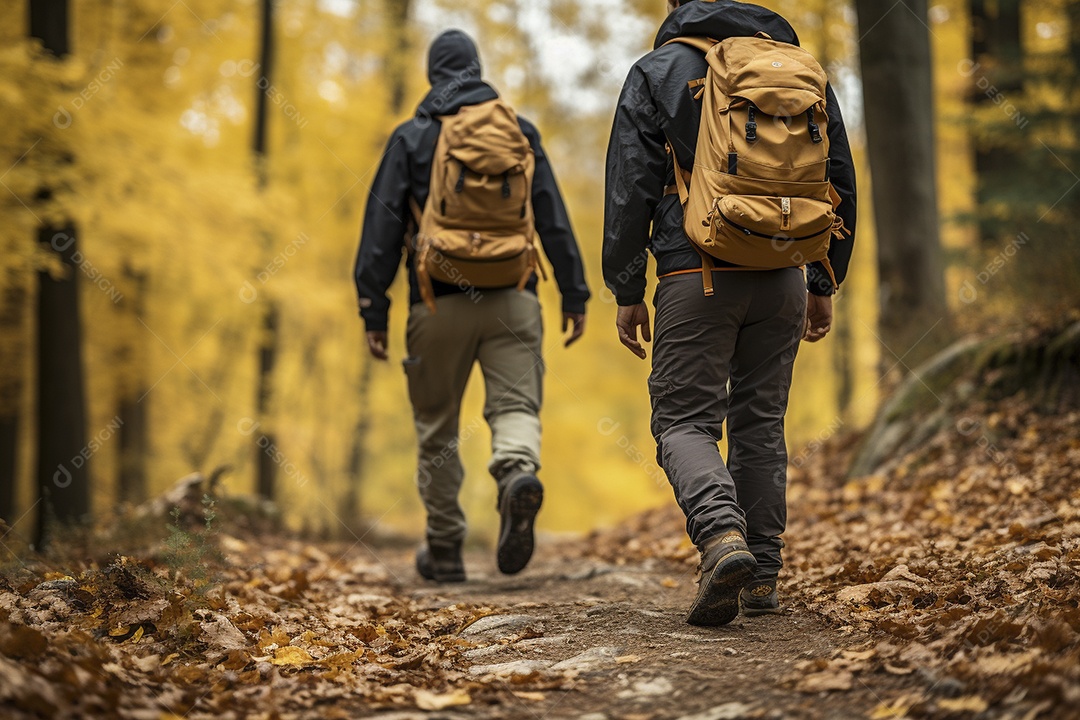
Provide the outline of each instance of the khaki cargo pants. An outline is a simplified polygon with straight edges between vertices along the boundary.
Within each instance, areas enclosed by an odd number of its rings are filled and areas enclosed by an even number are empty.
[[[466,522],[458,497],[465,473],[458,452],[461,401],[474,363],[479,362],[485,384],[484,418],[492,432],[492,456],[487,469],[500,482],[519,469],[536,473],[540,464],[540,413],[544,367],[542,356],[542,323],[539,303],[534,293],[503,289],[477,290],[436,298],[437,313],[433,315],[422,303],[411,306],[406,339],[408,357],[403,361],[418,440],[417,485],[427,512],[427,538],[441,542],[457,542],[465,538]],[[470,423],[463,434],[466,438],[476,430]]]

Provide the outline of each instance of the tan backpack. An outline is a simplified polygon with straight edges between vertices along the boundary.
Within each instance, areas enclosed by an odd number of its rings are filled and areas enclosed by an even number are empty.
[[[441,118],[442,125],[432,164],[429,194],[423,212],[413,200],[413,212],[419,229],[415,241],[415,265],[422,299],[433,314],[436,310],[431,279],[464,287],[487,288],[517,287],[520,291],[538,268],[543,276],[535,243],[535,229],[531,198],[535,159],[527,138],[523,135],[513,109],[497,99],[462,108],[457,114]]]
[[[827,76],[812,55],[798,46],[773,41],[761,32],[757,37],[733,37],[720,42],[695,36],[670,40],[705,51],[708,70],[705,78],[688,83],[703,102],[693,173],[683,172],[668,144],[675,167],[676,189],[684,208],[684,230],[702,257],[705,294],[712,295],[713,257],[749,269],[762,270],[801,266],[820,260],[836,285],[827,254],[832,236],[842,237],[843,223],[834,211],[840,200],[830,184],[825,89]]]

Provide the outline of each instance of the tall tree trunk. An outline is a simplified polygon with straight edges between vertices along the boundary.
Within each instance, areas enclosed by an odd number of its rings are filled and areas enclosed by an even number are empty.
[[[260,188],[265,188],[268,181],[267,163],[268,133],[268,96],[262,87],[270,87],[274,54],[273,31],[273,0],[261,0],[260,53],[260,63],[256,89],[256,105],[253,140],[253,149]],[[259,347],[259,368],[256,404],[259,422],[265,425],[266,417],[270,409],[272,390],[273,370],[276,364],[278,315],[277,306],[271,298],[263,301],[263,319]],[[276,439],[271,428],[262,433],[255,435],[257,464],[256,489],[261,497],[274,500],[276,492],[276,465],[271,453],[266,450],[276,446]],[[268,236],[264,245],[267,250],[272,249],[272,239]]]
[[[261,423],[270,411],[273,372],[276,362],[276,338],[278,327],[277,305],[270,301],[266,307],[259,358],[259,394],[257,400],[257,412]],[[277,446],[276,438],[272,431],[268,430],[258,435],[257,442],[259,446],[258,459],[257,491],[260,497],[273,500],[276,492],[276,473],[277,467],[271,449]]]
[[[55,278],[45,271],[38,274],[37,377],[37,483],[40,495],[37,535],[38,546],[47,544],[50,518],[62,523],[77,522],[89,514],[90,506],[85,397],[83,375],[81,324],[79,305],[79,270],[76,227],[70,221],[39,228],[37,241],[55,250],[65,270],[65,276]],[[30,0],[29,35],[42,41],[44,49],[62,59],[69,53],[69,12],[67,0]],[[52,194],[47,187],[38,192],[38,201],[47,202]]]
[[[18,405],[5,409],[5,413],[0,418],[0,520],[5,520],[10,523],[15,521],[17,509],[18,441],[19,420]]]
[[[143,369],[145,364],[141,348],[133,338],[141,337],[139,323],[145,316],[146,274],[129,266],[124,271],[128,291],[124,301],[129,307],[122,308],[125,317],[124,322],[132,331],[127,345],[122,349],[121,366],[125,377],[122,382],[117,416],[120,420],[119,437],[119,470],[117,482],[118,500],[135,504],[147,499],[146,463],[148,458],[147,389]]]
[[[44,227],[39,229],[38,241],[57,249],[67,277],[55,278],[46,272],[39,272],[37,348],[38,369],[37,386],[38,415],[37,432],[37,482],[40,494],[37,536],[39,547],[47,544],[50,520],[68,524],[80,521],[89,514],[89,457],[86,429],[86,406],[83,379],[82,346],[78,279],[81,271],[78,266],[75,227],[70,223],[64,227]]]
[[[1023,54],[1021,36],[1021,0],[998,0],[990,4],[985,0],[970,0],[969,7],[971,18],[971,57],[975,64],[972,69],[971,102],[977,106],[1002,103],[1001,98],[1016,105],[1020,103],[1024,89]],[[977,223],[979,239],[986,244],[996,244],[1005,234],[1012,235],[1015,231],[1006,231],[1002,224],[1009,219],[994,216],[990,210],[1002,196],[1013,190],[1018,160],[1015,149],[1005,143],[984,137],[976,137],[974,144],[976,183]]]
[[[392,39],[384,64],[390,86],[390,111],[393,116],[401,112],[405,105],[407,86],[407,73],[413,62],[408,25],[411,6],[411,0],[384,0],[388,36]]]
[[[25,307],[28,293],[25,281],[21,273],[9,270],[8,284],[0,297],[0,341],[4,350],[4,367],[0,369],[0,518],[12,522],[17,518],[18,488],[18,459],[20,420],[22,413],[24,382],[24,366],[20,358],[27,352],[24,342],[27,335],[25,325]]]
[[[862,81],[878,245],[878,269],[880,280],[880,335],[885,347],[881,360],[889,368],[901,357],[908,368],[929,354],[946,336],[947,317],[943,253],[940,245],[935,174],[935,153],[929,32],[927,25],[927,0],[903,0],[895,5],[874,0],[857,0]]]

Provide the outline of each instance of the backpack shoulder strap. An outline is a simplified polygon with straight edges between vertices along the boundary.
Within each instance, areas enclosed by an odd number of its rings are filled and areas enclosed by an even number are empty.
[[[704,36],[686,36],[673,38],[662,45],[667,45],[675,43],[684,44],[699,50],[703,53],[707,53],[714,45],[718,44],[718,41]]]

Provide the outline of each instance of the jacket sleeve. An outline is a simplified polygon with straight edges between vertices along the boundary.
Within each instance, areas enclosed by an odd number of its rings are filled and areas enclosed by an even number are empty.
[[[354,271],[361,315],[368,331],[383,331],[387,329],[390,300],[387,293],[401,263],[407,220],[409,183],[408,160],[405,144],[399,133],[394,133],[388,143],[367,200],[359,248]]]
[[[659,115],[644,73],[636,66],[631,69],[618,101],[609,142],[606,165],[606,193],[603,247],[603,272],[605,283],[621,306],[643,303],[647,281],[647,254],[652,220],[663,194],[668,165],[665,136],[659,121]]]
[[[562,312],[584,314],[586,303],[590,296],[579,247],[573,232],[565,205],[550,164],[543,149],[538,131],[529,124],[524,128],[535,154],[535,166],[532,191],[532,201],[536,227],[544,252],[552,266],[556,281],[562,297]]]
[[[832,88],[829,84],[826,88],[826,108],[829,119],[827,132],[830,144],[830,175],[832,183],[841,200],[836,212],[844,222],[843,238],[833,238],[829,250],[829,261],[839,286],[846,276],[855,240],[856,218],[856,182],[854,165],[840,108]],[[811,263],[807,270],[808,291],[817,295],[830,295],[834,292],[828,274],[821,263]]]

